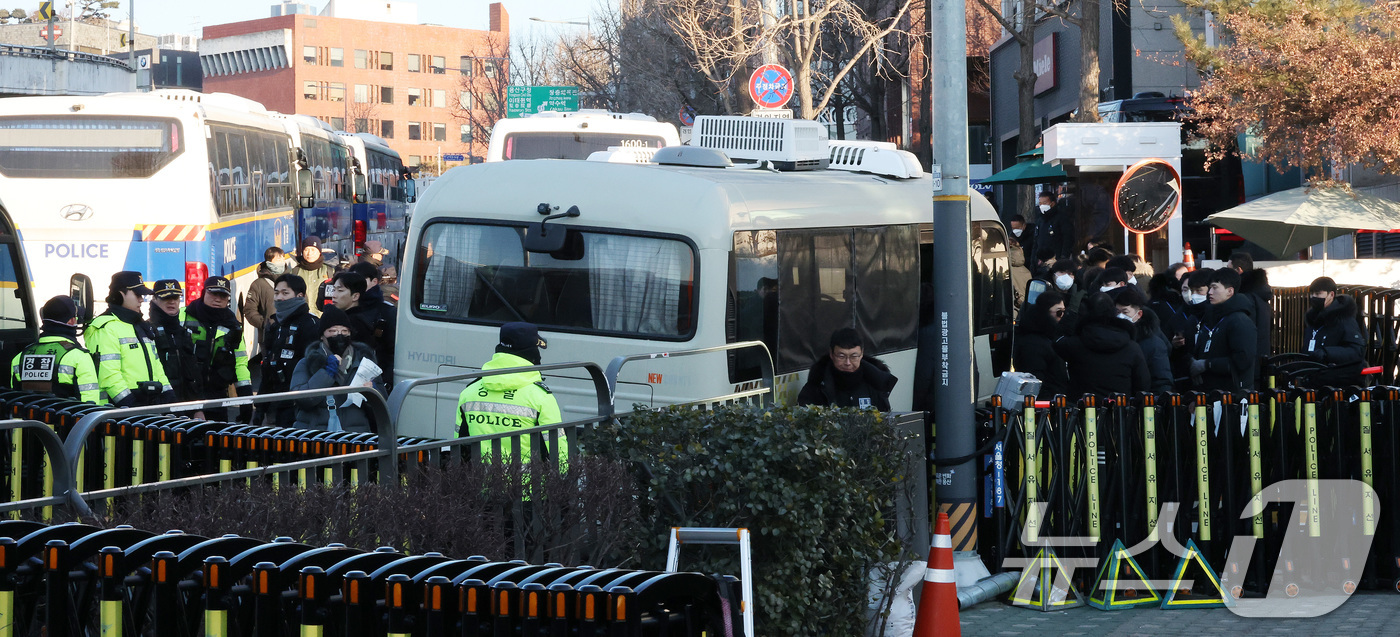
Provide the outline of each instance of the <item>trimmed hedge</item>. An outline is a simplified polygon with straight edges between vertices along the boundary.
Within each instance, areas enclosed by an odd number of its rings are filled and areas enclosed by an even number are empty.
[[[891,564],[909,560],[895,531],[897,491],[913,487],[904,470],[902,444],[884,416],[878,412],[810,407],[768,410],[736,406],[707,411],[679,408],[636,411],[623,421],[602,425],[583,440],[591,457],[630,462],[642,477],[641,524],[633,525],[630,545],[642,547],[634,562],[640,566],[664,564],[670,527],[748,527],[753,534],[754,585],[759,624],[764,635],[859,635],[867,633],[870,579]],[[737,551],[729,547],[688,547],[682,555],[681,569],[739,574]]]

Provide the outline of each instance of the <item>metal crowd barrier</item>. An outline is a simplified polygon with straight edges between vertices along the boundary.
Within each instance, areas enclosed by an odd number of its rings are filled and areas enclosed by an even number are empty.
[[[615,401],[617,380],[623,367],[629,362],[662,358],[674,358],[747,349],[760,349],[763,355],[759,358],[761,375],[758,386],[748,390],[692,401],[686,404],[708,409],[718,406],[751,401],[757,397],[759,406],[771,406],[774,402],[774,392],[776,391],[774,366],[771,353],[766,344],[760,341],[744,341],[719,346],[673,352],[661,352],[615,357],[609,364],[605,374],[612,411],[616,413]]]
[[[234,536],[207,538],[170,530],[162,535],[127,527],[104,529],[78,524],[51,526],[29,521],[3,521],[0,527],[0,637],[43,633],[51,637],[143,635],[174,637],[222,635],[437,636],[559,635],[636,637],[742,634],[737,579],[698,574],[488,561],[479,556],[455,560],[434,552],[410,557],[388,547],[366,552],[335,544],[317,548],[282,538],[270,542]]]
[[[1013,597],[1013,602],[1052,606],[1073,603],[1073,591],[1105,604],[1105,581],[1158,582],[1155,592],[1135,583],[1128,605],[1172,600],[1199,605],[1281,590],[1290,597],[1322,587],[1321,594],[1349,595],[1359,587],[1400,589],[1400,525],[1391,511],[1400,510],[1400,466],[1385,459],[1400,457],[1400,387],[1270,390],[1243,394],[1205,393],[1090,396],[1002,406],[997,398],[982,431],[994,451],[985,458],[987,505],[979,529],[990,569],[1034,571],[1057,560],[1095,567],[1071,569],[1074,591],[1062,590],[1057,601]],[[1304,480],[1310,486],[1307,500],[1291,507],[1274,503],[1250,515],[1250,499],[1285,480]],[[1375,492],[1344,502],[1318,480],[1361,480]],[[1210,576],[1183,577],[1183,554],[1195,552],[1210,568]],[[1289,535],[1308,539],[1316,553],[1312,557],[1279,553]],[[1372,541],[1364,561],[1330,557],[1346,554],[1350,536]],[[1230,552],[1236,538],[1255,538],[1249,556]],[[1327,565],[1310,573],[1301,563]],[[1128,569],[1129,556],[1139,570]]]

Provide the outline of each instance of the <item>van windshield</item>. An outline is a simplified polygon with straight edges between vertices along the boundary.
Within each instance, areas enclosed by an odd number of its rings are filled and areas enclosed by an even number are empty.
[[[415,263],[411,297],[415,314],[421,318],[488,324],[524,321],[555,330],[597,332],[629,337],[684,340],[694,331],[696,260],[693,246],[678,239],[571,228],[566,248],[555,254],[528,253],[523,247],[523,227],[437,221],[424,229]]]
[[[665,141],[659,136],[630,133],[586,133],[569,131],[516,132],[507,136],[504,143],[503,159],[567,159],[586,160],[593,152],[606,151],[612,147],[662,148]]]

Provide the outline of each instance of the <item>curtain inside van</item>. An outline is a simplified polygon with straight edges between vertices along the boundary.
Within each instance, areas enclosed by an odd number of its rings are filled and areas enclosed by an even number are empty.
[[[421,311],[441,312],[452,318],[467,318],[472,299],[480,282],[475,270],[482,266],[524,266],[524,255],[518,231],[509,227],[441,223],[432,225],[425,234],[426,258],[419,305]]]
[[[688,277],[691,268],[689,246],[677,241],[645,237],[584,233],[585,252],[589,261],[590,302],[594,327],[603,330],[671,336],[677,334],[679,317],[679,298],[682,279]]]

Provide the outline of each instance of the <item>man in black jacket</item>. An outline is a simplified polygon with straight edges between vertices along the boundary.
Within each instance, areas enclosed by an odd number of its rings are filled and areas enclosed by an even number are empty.
[[[890,373],[887,365],[872,356],[864,356],[862,341],[858,333],[853,328],[842,328],[833,333],[830,340],[829,353],[816,362],[809,370],[808,380],[798,395],[798,404],[871,409],[890,411],[889,395],[899,379]]]
[[[349,272],[360,274],[366,280],[366,290],[361,295],[356,306],[346,312],[351,318],[361,323],[370,337],[368,342],[375,351],[377,362],[384,371],[382,379],[386,387],[392,388],[392,378],[394,366],[394,348],[396,337],[396,306],[386,300],[384,296],[384,288],[380,285],[382,277],[381,270],[370,262],[360,262],[350,267]]]
[[[1198,326],[1194,354],[1190,367],[1190,373],[1195,389],[1208,392],[1216,390],[1233,392],[1253,389],[1255,385],[1257,330],[1253,314],[1256,305],[1252,298],[1235,293],[1240,284],[1240,276],[1233,268],[1225,267],[1213,272],[1208,290],[1208,307]]]
[[[1310,387],[1342,387],[1360,384],[1366,344],[1357,319],[1357,305],[1350,295],[1338,294],[1336,282],[1328,277],[1320,277],[1310,284],[1310,306],[1305,315],[1306,352],[1316,361],[1330,366],[1330,368],[1310,375],[1307,380]]]
[[[182,286],[178,280],[166,279],[154,282],[153,287],[153,299],[149,313],[149,323],[154,333],[154,339],[160,361],[179,401],[193,401],[203,398],[199,381],[201,374],[195,355],[195,345],[189,332],[180,320],[180,303],[182,296]]]
[[[1038,252],[1052,251],[1056,259],[1063,259],[1071,256],[1075,238],[1073,213],[1069,211],[1066,201],[1057,202],[1054,193],[1045,190],[1039,197],[1039,208],[1041,212],[1041,218],[1036,224],[1037,229],[1033,242]]]
[[[268,316],[264,328],[262,346],[264,353],[261,363],[262,374],[259,395],[289,391],[292,375],[297,363],[304,357],[307,346],[321,338],[321,331],[317,329],[317,318],[311,314],[306,299],[306,281],[295,274],[287,273],[277,278],[273,290],[274,312]],[[286,403],[259,406],[266,426],[293,426],[295,419],[294,403]]]
[[[1255,304],[1255,318],[1257,333],[1256,355],[1262,359],[1270,356],[1271,352],[1272,309],[1271,304],[1273,293],[1265,270],[1254,268],[1252,255],[1236,249],[1230,256],[1230,267],[1240,274],[1240,287],[1239,292],[1252,298]]]

